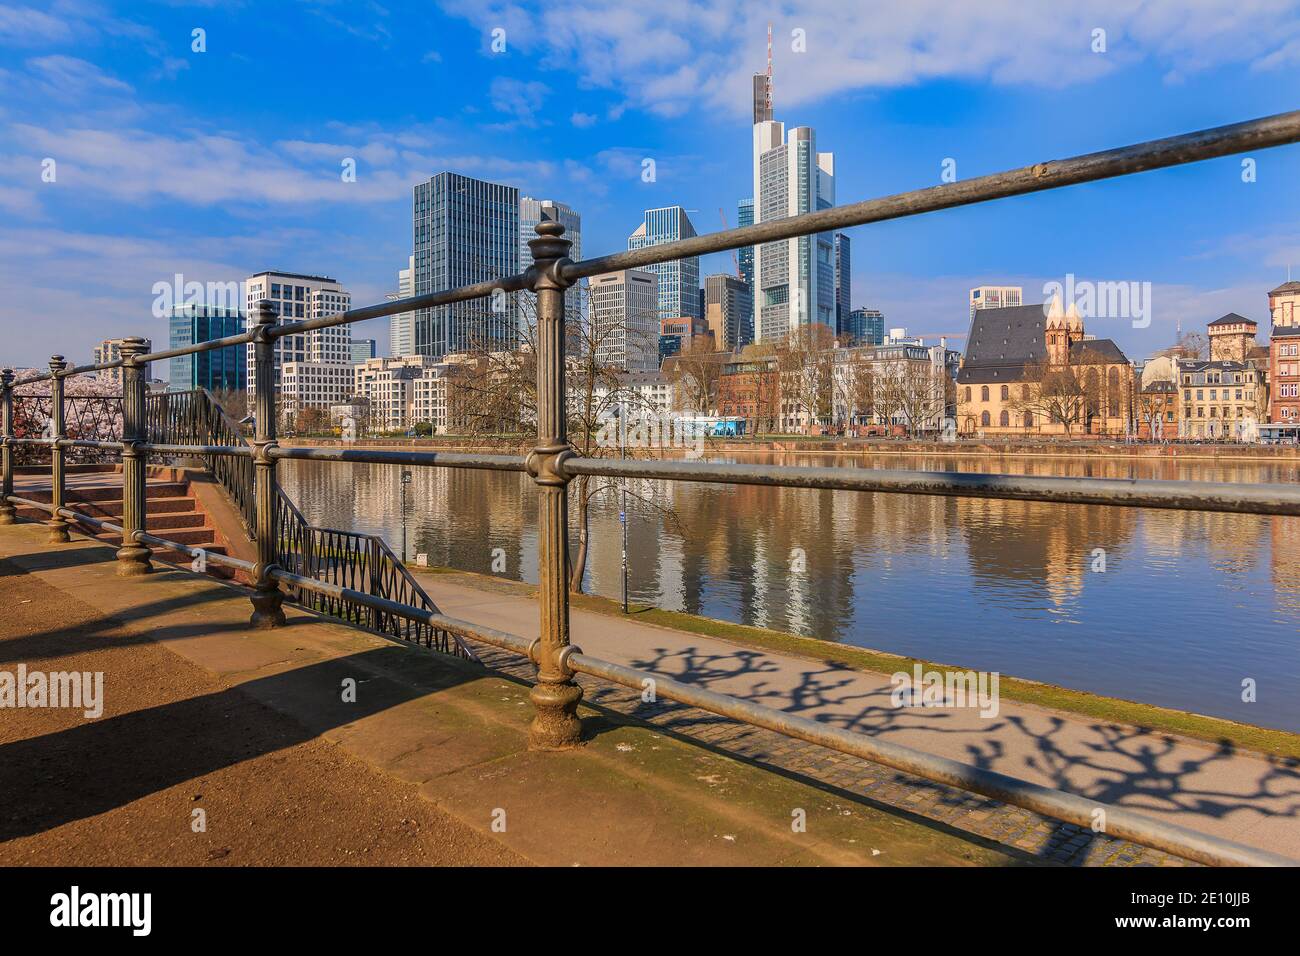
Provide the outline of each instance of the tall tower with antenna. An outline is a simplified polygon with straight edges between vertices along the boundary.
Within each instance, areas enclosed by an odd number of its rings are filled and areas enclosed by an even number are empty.
[[[753,223],[760,223],[824,209],[834,205],[834,158],[830,152],[818,152],[815,131],[810,127],[787,127],[773,118],[773,32],[769,22],[766,72],[754,74],[753,175]],[[757,341],[784,341],[793,331],[815,323],[835,329],[836,287],[834,272],[834,238],[830,232],[815,236],[765,243],[753,249],[754,330]]]

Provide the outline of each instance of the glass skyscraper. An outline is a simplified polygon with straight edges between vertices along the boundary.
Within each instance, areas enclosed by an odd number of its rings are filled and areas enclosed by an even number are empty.
[[[421,295],[514,275],[519,272],[519,197],[517,188],[478,180],[446,171],[413,188],[414,295]],[[503,292],[493,296],[415,311],[415,353],[439,358],[448,353],[515,348],[518,342],[519,312],[516,295]]]
[[[169,391],[186,391],[201,388],[217,391],[237,391],[246,389],[246,348],[243,344],[171,358],[169,365]],[[173,349],[241,334],[245,331],[245,314],[238,310],[200,305],[176,306],[169,319],[169,347]]]
[[[658,315],[660,320],[687,316],[701,319],[699,257],[695,256],[680,260],[644,266],[644,270],[655,274],[658,285]],[[697,234],[684,209],[678,205],[646,210],[643,222],[629,238],[628,249],[633,250],[696,236]]]
[[[528,242],[538,237],[535,228],[542,220],[557,221],[566,228],[563,237],[572,243],[567,257],[575,261],[581,260],[581,216],[570,207],[561,202],[523,197],[520,201],[519,236],[519,271],[525,271],[534,261]],[[580,317],[581,295],[579,284],[575,284],[565,292],[565,308],[567,320],[574,321]],[[527,323],[536,321],[536,294],[529,291],[519,293],[522,306],[521,321]]]

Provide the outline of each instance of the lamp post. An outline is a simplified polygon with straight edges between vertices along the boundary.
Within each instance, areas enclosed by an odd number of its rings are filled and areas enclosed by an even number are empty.
[[[629,613],[628,599],[627,523],[626,496],[626,476],[621,481],[621,492],[620,515],[622,542],[622,609],[624,614]],[[620,458],[626,460],[626,402],[620,402],[619,409],[620,431]]]
[[[407,486],[412,482],[412,473],[408,470],[402,470],[400,479],[401,489],[402,547],[402,554],[401,559],[404,564],[407,560]]]

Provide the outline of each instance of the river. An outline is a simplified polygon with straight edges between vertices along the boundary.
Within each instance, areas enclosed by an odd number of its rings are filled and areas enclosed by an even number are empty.
[[[628,509],[629,592],[632,601],[1293,731],[1300,725],[1300,519],[865,493],[634,481]],[[416,467],[407,495],[408,557],[426,553],[430,563],[536,583],[536,494],[530,478],[515,474]],[[1153,461],[1133,459],[764,454],[743,457],[760,463],[1242,482],[1296,482],[1300,466],[1293,462]],[[287,461],[279,466],[285,489],[312,524],[383,534],[396,552],[402,540],[400,467]],[[593,495],[587,589],[613,599],[621,596],[621,542],[616,495],[608,485]],[[1256,683],[1256,701],[1242,700],[1246,680]]]

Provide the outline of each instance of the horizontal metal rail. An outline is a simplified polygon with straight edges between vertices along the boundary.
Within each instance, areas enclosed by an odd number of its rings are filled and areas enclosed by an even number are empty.
[[[526,471],[526,459],[522,456],[441,452],[415,452],[342,448],[322,448],[291,446],[276,446],[268,450],[269,457],[278,459],[387,464],[520,472]]]
[[[652,679],[655,694],[690,706],[822,746],[930,780],[981,795],[1089,829],[1095,826],[1097,810],[1104,812],[1104,835],[1124,839],[1211,866],[1297,866],[1296,860],[1167,823],[1126,808],[1106,804],[868,736],[621,665],[590,657],[576,649],[566,657],[571,670],[642,691]]]
[[[253,457],[253,448],[246,446],[205,445],[173,444],[141,442],[136,447],[145,453],[195,457],[206,456],[237,457]]]
[[[137,531],[133,537],[136,542],[174,550],[195,557],[201,556],[205,562],[244,571],[252,574],[255,570],[255,563],[221,553],[191,546],[142,531]]]
[[[1212,159],[1229,155],[1300,142],[1300,110],[1064,159],[1042,162],[1012,170],[780,219],[576,262],[562,261],[559,266],[562,278],[570,282],[599,274],[736,249],[806,235],[920,215],[931,212]],[[288,322],[269,327],[268,334],[275,338],[489,296],[498,290],[518,291],[530,288],[533,275],[527,272],[448,290],[399,299],[318,318]],[[249,343],[254,339],[251,332],[147,354],[137,360],[143,363]],[[86,371],[121,367],[122,360],[65,370],[60,378]],[[52,379],[49,372],[23,379],[20,385]]]
[[[453,633],[460,637],[479,640],[528,657],[530,644],[527,639],[502,631],[475,624],[435,612],[395,602],[384,598],[273,567],[268,574],[277,581],[339,600],[356,603],[375,610],[422,623]]]
[[[1061,503],[1275,515],[1300,515],[1300,487],[1294,485],[1061,477],[1041,477],[959,472],[932,472],[842,467],[790,466],[659,460],[568,458],[561,465],[566,475],[642,478],[853,491],[1006,499]]]

